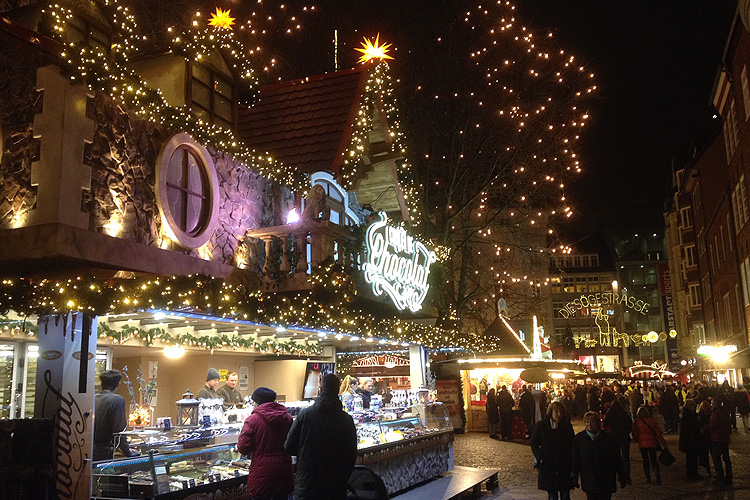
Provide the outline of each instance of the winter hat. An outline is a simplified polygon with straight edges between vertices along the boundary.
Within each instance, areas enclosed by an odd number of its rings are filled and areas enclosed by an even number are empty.
[[[219,379],[221,378],[219,373],[217,369],[211,367],[208,371],[206,378],[206,381],[210,381],[215,379]]]
[[[252,400],[259,405],[262,404],[275,401],[276,397],[276,393],[272,390],[266,387],[258,387],[253,393],[251,397]]]
[[[340,385],[340,379],[334,374],[330,373],[323,376],[321,383],[321,393],[332,394],[338,394],[339,389]]]

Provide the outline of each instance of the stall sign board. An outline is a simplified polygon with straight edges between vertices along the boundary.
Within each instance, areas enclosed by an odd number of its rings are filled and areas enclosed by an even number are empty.
[[[362,266],[366,283],[372,284],[372,290],[375,296],[387,295],[399,311],[408,309],[412,312],[419,312],[429,289],[428,280],[431,265],[437,260],[435,253],[407,232],[404,228],[389,225],[385,211],[377,214],[378,219],[368,226],[365,239],[366,249],[366,261]]]
[[[461,416],[461,410],[459,390],[459,381],[454,379],[449,380],[437,380],[436,384],[437,400],[446,405],[454,429],[459,429],[463,427],[463,424]]]

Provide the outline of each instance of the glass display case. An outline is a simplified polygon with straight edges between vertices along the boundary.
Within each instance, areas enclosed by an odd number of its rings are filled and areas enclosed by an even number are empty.
[[[385,408],[374,413],[369,412],[355,416],[355,420],[361,422],[356,425],[358,441],[358,455],[357,462],[370,468],[382,478],[390,495],[453,469],[453,427],[446,407],[443,403],[414,404],[407,413],[393,408]]]
[[[368,422],[363,422],[357,425],[358,450],[428,435],[438,432],[452,430],[453,428],[445,406],[439,402],[420,405],[414,405],[411,411],[413,415],[391,420],[387,419],[379,419]],[[378,414],[379,417],[397,414],[386,409]]]
[[[132,448],[140,449],[143,456],[94,463],[92,467],[93,480],[92,487],[94,498],[153,498],[161,500],[177,499],[186,497],[201,498],[201,493],[212,494],[221,489],[225,498],[242,498],[247,495],[246,486],[248,461],[242,459],[235,446],[240,428],[234,427],[195,429],[176,429],[167,432],[151,431],[121,433],[128,437]]]

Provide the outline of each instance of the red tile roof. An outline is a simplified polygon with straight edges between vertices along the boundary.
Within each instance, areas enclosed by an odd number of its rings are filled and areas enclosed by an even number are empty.
[[[367,78],[367,66],[360,66],[355,68],[298,80],[270,85],[260,89],[259,97],[252,108],[240,110],[238,122],[238,136],[258,152],[267,152],[285,164],[306,172],[329,171],[336,175],[349,140]]]

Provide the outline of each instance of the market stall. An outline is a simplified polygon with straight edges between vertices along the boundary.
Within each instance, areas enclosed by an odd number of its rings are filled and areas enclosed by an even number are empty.
[[[216,491],[221,491],[224,498],[244,498],[248,495],[245,487],[247,472],[252,457],[242,457],[235,447],[243,422],[231,423],[222,422],[218,425],[202,427],[187,426],[170,429],[139,429],[124,433],[130,440],[131,446],[140,450],[142,455],[136,458],[124,458],[96,462],[93,466],[93,498],[153,498],[159,500],[168,500],[182,498],[215,498]],[[372,468],[383,480],[390,495],[453,469],[453,430],[444,404],[427,403],[404,407],[391,407],[375,410],[353,412],[358,440],[357,463]],[[294,415],[309,402],[288,403],[289,412]]]

